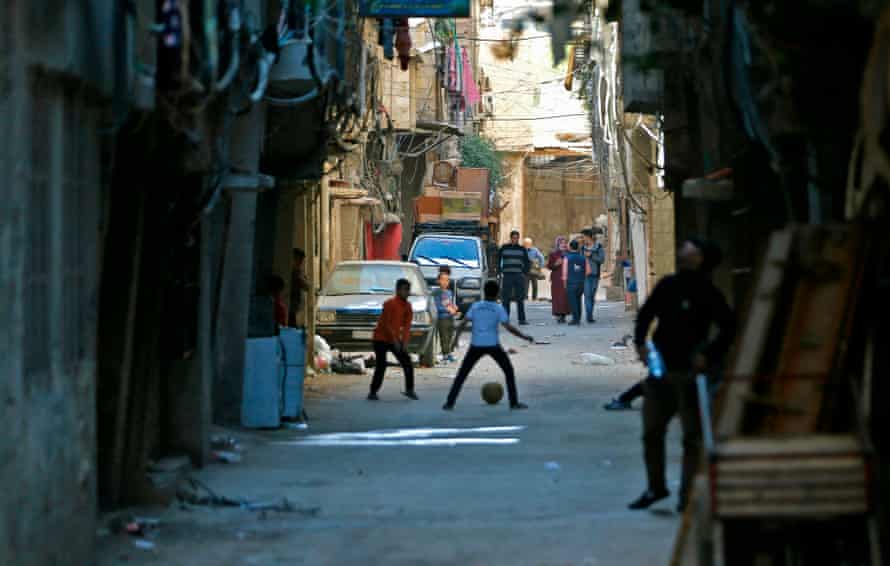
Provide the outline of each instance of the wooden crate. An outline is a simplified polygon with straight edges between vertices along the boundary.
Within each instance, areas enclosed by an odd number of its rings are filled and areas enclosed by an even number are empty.
[[[719,519],[754,517],[769,518],[793,517],[802,518],[817,518],[865,514],[869,511],[868,492],[868,465],[861,442],[854,435],[808,435],[780,437],[738,437],[725,441],[718,446],[711,465],[711,474],[714,514]]]

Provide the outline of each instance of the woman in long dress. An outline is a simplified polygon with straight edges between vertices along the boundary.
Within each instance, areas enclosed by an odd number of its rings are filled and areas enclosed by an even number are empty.
[[[560,236],[556,238],[553,249],[547,259],[547,267],[551,272],[551,282],[552,314],[557,318],[557,322],[561,324],[566,322],[566,316],[570,313],[570,309],[565,281],[563,277],[563,272],[562,265],[568,248],[566,237]]]

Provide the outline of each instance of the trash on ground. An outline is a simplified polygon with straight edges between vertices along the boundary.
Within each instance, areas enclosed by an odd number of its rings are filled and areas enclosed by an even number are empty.
[[[611,348],[617,350],[621,350],[629,348],[632,343],[633,339],[633,335],[626,335],[619,341],[617,341],[612,344]]]
[[[512,347],[507,349],[508,354],[514,355],[518,353],[518,352],[514,347],[513,349]]]
[[[164,458],[153,462],[149,462],[146,468],[145,476],[154,488],[159,496],[168,504],[174,497],[177,487],[180,483],[190,472],[192,468],[191,461],[187,456],[179,456]]]
[[[191,462],[188,456],[178,456],[174,457],[167,457],[153,462],[149,462],[147,468],[149,472],[177,472],[191,467]]]
[[[545,463],[545,468],[548,470],[553,471],[557,471],[561,469],[561,467],[559,463],[555,461],[549,461]]]
[[[227,463],[238,463],[242,462],[242,455],[237,452],[218,450],[212,453],[215,459],[220,462]]]
[[[194,505],[222,506],[239,507],[245,502],[233,499],[216,494],[211,488],[199,480],[192,478],[188,478],[177,490],[177,496],[180,501]]]
[[[214,450],[221,450],[235,452],[243,452],[244,450],[240,442],[236,437],[226,435],[219,434],[211,436],[211,448]]]
[[[553,332],[553,337],[562,337],[566,336],[566,333],[564,332],[555,332],[554,334]]]
[[[156,546],[154,542],[148,540],[142,539],[137,539],[133,541],[133,545],[137,548],[144,550],[154,550]]]
[[[616,364],[614,359],[598,354],[588,352],[580,354],[580,360],[572,363],[579,365],[594,365],[611,366]]]
[[[286,422],[282,422],[282,427],[293,430],[308,430],[309,426],[307,422],[290,422],[284,421]]]
[[[539,345],[551,345],[552,343],[551,341],[547,340],[536,340],[535,339],[534,344]]]
[[[247,510],[264,512],[269,511],[274,511],[286,513],[298,513],[307,516],[316,516],[321,512],[321,507],[297,507],[285,497],[281,501],[263,502],[251,502],[243,504],[242,507]]]
[[[333,372],[339,374],[355,375],[358,374],[360,375],[365,373],[365,366],[363,360],[359,359],[355,360],[345,358],[341,356],[339,356],[333,360],[330,367]]]

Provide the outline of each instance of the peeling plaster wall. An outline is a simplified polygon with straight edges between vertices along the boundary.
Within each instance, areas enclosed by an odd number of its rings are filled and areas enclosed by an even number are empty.
[[[0,437],[0,479],[5,487],[0,496],[0,565],[92,564],[96,509],[96,338],[101,195],[104,182],[101,133],[109,101],[112,70],[110,39],[111,20],[115,12],[112,2],[12,2],[3,3],[0,13],[6,31],[0,35],[0,111],[7,134],[0,138],[0,288],[0,385],[4,432]]]

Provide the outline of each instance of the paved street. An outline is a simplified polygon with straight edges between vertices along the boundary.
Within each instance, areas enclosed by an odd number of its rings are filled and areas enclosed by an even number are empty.
[[[400,395],[400,378],[387,378],[378,403],[366,402],[367,377],[322,375],[308,382],[306,407],[312,422],[310,431],[236,432],[247,448],[243,463],[211,466],[195,475],[220,495],[262,501],[289,500],[296,509],[288,512],[177,506],[152,514],[162,519],[151,550],[136,549],[125,535],[100,536],[101,564],[174,564],[599,565],[667,564],[678,521],[672,498],[651,512],[630,512],[625,505],[645,487],[641,460],[639,412],[606,413],[601,404],[642,375],[631,350],[610,350],[611,343],[630,331],[632,320],[619,302],[600,306],[597,324],[578,329],[554,324],[547,303],[532,305],[529,332],[553,345],[524,346],[510,336],[504,343],[513,348],[521,399],[531,405],[528,411],[510,412],[505,405],[485,406],[478,392],[486,378],[502,379],[492,360],[483,361],[468,381],[454,413],[440,410],[457,364],[420,371],[417,388],[422,400],[413,403]],[[616,366],[578,366],[580,352],[600,353],[616,359]],[[673,430],[670,451],[670,480],[677,479],[678,440]],[[361,433],[398,429],[402,433],[324,436],[328,433]]]

